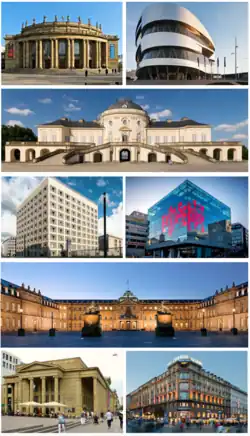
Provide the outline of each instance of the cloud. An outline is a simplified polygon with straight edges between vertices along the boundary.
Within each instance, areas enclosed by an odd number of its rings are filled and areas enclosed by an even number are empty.
[[[16,234],[16,215],[17,207],[41,182],[43,178],[29,177],[13,177],[9,179],[3,178],[2,179],[2,234],[7,233],[13,236]]]
[[[117,208],[112,209],[112,211],[111,215],[107,216],[107,233],[111,235],[119,237],[123,237],[123,220],[124,222],[123,211],[122,202],[119,204]],[[98,220],[98,229],[99,235],[103,235],[103,217]]]
[[[164,109],[164,110],[157,112],[149,114],[151,115],[149,116],[153,119],[159,120],[165,118],[171,117],[172,115],[172,111],[169,109]]]
[[[42,99],[39,99],[38,102],[44,104],[48,104],[52,103],[52,99],[50,98],[46,98]]]
[[[137,95],[136,98],[136,100],[144,100],[144,95]]]
[[[246,134],[242,134],[238,133],[240,134],[235,134],[231,137],[234,139],[239,139],[237,140],[246,139],[248,138],[248,135]]]
[[[74,103],[69,103],[68,105],[64,105],[64,111],[68,112],[79,111],[81,110],[81,107],[77,106],[76,107]]]
[[[116,206],[116,202],[112,201],[109,194],[107,192],[106,197],[106,203],[108,207],[112,207]],[[103,204],[103,199],[104,197],[103,193],[99,198],[98,203]]]
[[[140,106],[145,110],[145,111],[149,109],[151,107],[147,104],[143,105]]]
[[[18,115],[21,116],[26,116],[34,114],[34,112],[32,110],[28,109],[21,109],[14,107],[6,109],[5,110],[6,112],[12,114]]]
[[[75,99],[65,94],[64,94],[62,98],[67,100],[73,103],[77,103],[80,101],[77,99]]]
[[[243,121],[233,124],[221,124],[215,127],[214,130],[216,131],[220,131],[233,132],[245,127],[248,125],[248,121],[247,119]]]
[[[17,125],[21,127],[24,127],[24,125],[21,121],[15,120],[10,120],[5,124],[8,126],[13,126]]]
[[[97,178],[96,186],[100,187],[104,187],[104,186],[108,185],[108,180],[105,180],[102,178],[98,179]]]
[[[93,193],[93,190],[91,189],[88,190],[89,193]]]

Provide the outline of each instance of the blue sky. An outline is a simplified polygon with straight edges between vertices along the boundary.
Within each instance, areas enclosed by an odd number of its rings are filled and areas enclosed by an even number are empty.
[[[56,177],[60,181],[98,204],[98,220],[99,234],[103,234],[103,207],[102,196],[105,191],[107,194],[107,232],[117,236],[123,237],[122,214],[122,178],[118,177]],[[16,208],[42,181],[44,177],[4,177],[2,180],[2,241],[9,235],[15,235],[16,229]]]
[[[138,298],[161,299],[195,299],[206,298],[214,294],[216,290],[225,289],[226,285],[231,286],[234,281],[237,285],[248,280],[247,263],[219,263],[215,262],[201,263],[173,263],[169,264],[163,263],[79,263],[32,263],[32,268],[30,263],[9,263],[2,263],[2,278],[18,285],[22,283],[41,290],[42,294],[52,298],[63,299],[115,299],[120,297],[128,287],[127,280],[129,280],[129,288]]]
[[[167,370],[167,364],[175,358],[181,355],[188,355],[188,356],[201,361],[204,369],[213,373],[219,376],[247,392],[247,352],[243,351],[224,351],[186,352],[182,350],[181,352],[159,351],[153,351],[127,352],[126,355],[127,380],[126,385],[126,393],[128,394],[139,386],[157,375],[161,374]]]
[[[232,222],[239,222],[248,228],[248,181],[247,177],[161,177],[126,177],[126,215],[136,210],[147,214],[148,209],[174,189],[185,180],[188,179],[231,208],[231,218]]]
[[[22,23],[28,22],[28,24],[32,24],[34,17],[37,23],[43,22],[43,15],[47,16],[47,22],[53,21],[56,14],[58,17],[58,22],[63,15],[64,19],[69,15],[71,21],[78,22],[78,16],[80,16],[83,23],[88,23],[88,18],[90,18],[93,25],[97,22],[102,25],[103,32],[107,34],[118,35],[120,39],[119,44],[119,54],[121,54],[122,46],[122,3],[118,2],[48,2],[2,2],[2,39],[1,44],[5,46],[5,42],[3,38],[5,34],[15,34],[20,33]]]
[[[238,51],[238,72],[248,71],[248,15],[247,2],[207,2],[202,1],[198,2],[175,2],[180,6],[184,7],[194,14],[201,22],[205,27],[215,44],[215,56],[220,58],[220,72],[223,73],[223,58],[227,57],[227,64],[226,73],[234,73],[234,56],[230,54],[234,51],[235,37],[237,37]],[[136,69],[135,56],[135,29],[141,14],[147,5],[152,4],[152,2],[128,2],[127,5],[127,61],[127,69]],[[215,72],[217,71],[215,66]]]
[[[2,90],[2,124],[11,124],[17,123],[31,128],[37,134],[37,125],[53,121],[64,116],[73,119],[80,119],[93,120],[119,98],[129,98],[144,107],[152,117],[162,120],[168,118],[177,120],[185,116],[203,123],[208,123],[212,125],[212,134],[213,140],[240,140],[247,146],[248,128],[248,105],[247,90],[172,90],[63,90],[35,89],[29,90]]]

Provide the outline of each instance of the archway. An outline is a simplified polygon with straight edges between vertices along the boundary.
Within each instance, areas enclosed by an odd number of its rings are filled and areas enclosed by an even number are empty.
[[[129,149],[122,149],[120,152],[120,162],[126,162],[130,161],[131,157],[131,154]]]
[[[192,148],[188,148],[188,151],[193,152],[194,150]]]
[[[94,163],[98,163],[102,162],[102,154],[98,152],[97,152],[95,153],[94,154]]]
[[[166,155],[166,163],[170,163],[168,162],[171,161],[171,155],[167,154]]]
[[[213,158],[216,160],[220,161],[221,151],[221,149],[214,149],[213,154]]]
[[[21,154],[19,149],[15,149],[11,150],[11,162],[20,161]]]
[[[49,153],[51,152],[47,149],[42,149],[40,153],[40,156],[44,156]]]
[[[148,162],[157,162],[157,157],[156,153],[149,153],[148,156]]]
[[[236,150],[234,149],[228,149],[227,154],[227,159],[229,160],[233,160],[231,161],[235,160],[235,156]]]
[[[31,161],[34,159],[35,159],[36,156],[34,155],[36,154],[34,149],[27,149],[25,153],[25,160],[26,162]]]
[[[204,149],[200,149],[199,152],[201,154],[207,155],[208,150],[203,148]]]

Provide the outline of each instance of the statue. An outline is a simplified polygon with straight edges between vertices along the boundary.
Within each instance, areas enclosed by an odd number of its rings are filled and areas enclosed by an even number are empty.
[[[100,323],[101,317],[99,308],[94,301],[92,303],[87,309],[83,315],[83,319],[84,325],[81,332],[81,337],[90,337],[101,336],[102,334],[101,324]]]
[[[45,23],[47,18],[45,15],[43,18],[43,22]]]
[[[99,28],[99,30],[102,30],[102,25],[100,23]]]
[[[33,25],[37,24],[36,23],[36,19],[34,17],[33,19]]]
[[[22,29],[24,29],[25,25],[24,27],[24,23],[22,23]]]
[[[67,17],[67,22],[71,21],[70,20],[70,17],[68,15]]]
[[[78,19],[78,23],[81,24],[81,17],[79,15]]]
[[[64,16],[61,17],[62,21],[64,21]]]
[[[54,21],[57,22],[58,20],[58,18],[56,14],[55,17]]]
[[[99,312],[99,308],[98,307],[95,303],[93,300],[91,306],[89,306],[89,307],[86,311],[85,313],[91,313],[89,314]]]
[[[28,21],[26,19],[25,26],[26,28],[28,25]]]
[[[91,25],[91,21],[89,17],[88,22],[89,27]]]
[[[98,22],[96,22],[96,27],[98,30]]]
[[[160,312],[166,313],[167,312],[167,308],[164,304],[164,300],[163,302],[162,300],[161,305],[159,309]]]

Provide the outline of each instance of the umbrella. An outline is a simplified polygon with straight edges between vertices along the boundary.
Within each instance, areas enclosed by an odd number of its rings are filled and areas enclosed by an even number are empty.
[[[66,408],[70,407],[66,405],[61,403],[55,402],[50,402],[46,403],[43,403],[42,406],[53,407],[62,407]]]
[[[34,407],[38,406],[42,406],[42,404],[32,401],[28,402],[20,403],[21,406],[34,406]]]

